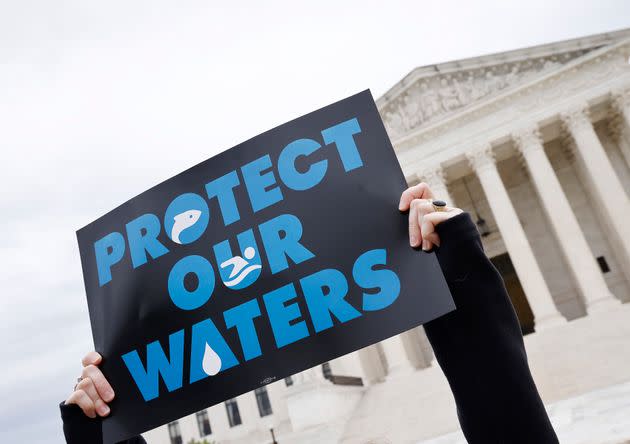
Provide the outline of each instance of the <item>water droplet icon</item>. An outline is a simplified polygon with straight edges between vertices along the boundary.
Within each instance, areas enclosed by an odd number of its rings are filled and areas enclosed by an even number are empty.
[[[206,343],[204,354],[202,362],[202,367],[205,373],[210,376],[214,376],[220,371],[221,367],[221,359],[219,355]]]

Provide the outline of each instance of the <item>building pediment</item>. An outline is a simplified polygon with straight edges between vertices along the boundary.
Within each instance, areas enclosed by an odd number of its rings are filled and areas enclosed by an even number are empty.
[[[568,41],[447,63],[417,68],[376,101],[390,137],[394,141],[427,125],[446,119],[494,96],[533,81],[538,77],[542,77],[595,50],[615,43],[630,36],[630,30],[617,31]]]

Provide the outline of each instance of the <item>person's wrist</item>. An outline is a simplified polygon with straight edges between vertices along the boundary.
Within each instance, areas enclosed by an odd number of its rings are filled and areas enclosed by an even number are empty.
[[[472,220],[469,213],[464,211],[444,221],[436,226],[436,231],[440,238],[442,247],[446,244],[456,244],[463,241],[467,241],[479,237],[479,233],[476,226]]]

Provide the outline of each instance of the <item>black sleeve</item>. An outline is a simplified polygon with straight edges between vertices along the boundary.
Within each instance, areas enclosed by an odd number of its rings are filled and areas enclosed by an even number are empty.
[[[86,416],[78,406],[73,404],[67,406],[63,401],[60,405],[61,415],[63,423],[63,430],[67,444],[98,444],[102,443],[102,422],[100,418],[90,418]],[[141,435],[122,442],[118,444],[147,444]]]
[[[455,399],[459,421],[466,439],[472,444],[517,443],[538,444],[559,443],[530,372],[519,324],[500,275],[485,254],[477,228],[466,212],[439,224],[436,228],[442,244],[435,251],[456,305],[457,310],[425,324],[425,329],[438,361],[449,383]]]

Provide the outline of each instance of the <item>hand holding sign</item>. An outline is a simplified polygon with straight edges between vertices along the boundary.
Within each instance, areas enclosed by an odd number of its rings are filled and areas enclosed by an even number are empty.
[[[431,249],[431,244],[440,245],[440,240],[435,231],[435,227],[441,223],[463,212],[460,208],[449,207],[443,212],[436,212],[427,199],[431,199],[435,196],[429,186],[424,182],[405,190],[400,197],[399,211],[410,211],[409,221],[409,241],[412,246],[420,245],[417,239],[421,239],[424,250]],[[113,391],[105,378],[97,367],[102,359],[98,353],[90,352],[83,358],[82,362],[85,368],[81,379],[65,404],[77,404],[87,416],[94,418],[97,414],[102,417],[109,415],[109,408],[106,403],[113,399]],[[214,375],[219,372],[221,365],[220,356],[206,343],[202,367],[207,375]],[[220,266],[235,264],[230,278],[236,275],[248,265],[245,260],[243,264],[233,260],[225,263]],[[246,259],[252,259],[254,253],[245,250]],[[428,248],[424,248],[426,241],[430,243]]]
[[[421,245],[424,251],[430,251],[433,245],[440,246],[440,241],[439,237],[435,231],[435,226],[441,222],[463,212],[464,211],[458,208],[446,207],[444,211],[440,212],[436,212],[431,202],[435,197],[432,191],[426,183],[420,183],[404,191],[400,197],[399,206],[399,211],[409,211],[409,242],[412,247],[417,247]]]
[[[87,417],[94,418],[98,415],[104,417],[110,413],[110,407],[106,404],[114,399],[114,392],[111,386],[98,367],[102,360],[101,355],[93,351],[87,354],[82,360],[83,369],[82,374],[74,390],[64,403],[67,404],[77,404]]]
[[[104,441],[112,443],[384,339],[442,315],[455,308],[435,257],[409,249],[409,224],[395,206],[405,182],[370,92],[364,92],[271,130],[198,165],[127,202],[78,232],[86,288],[96,350],[105,358],[101,368],[118,393],[110,414],[103,422]],[[417,224],[431,222],[435,216],[416,210],[413,217]],[[416,226],[414,233],[429,235],[430,226]]]

